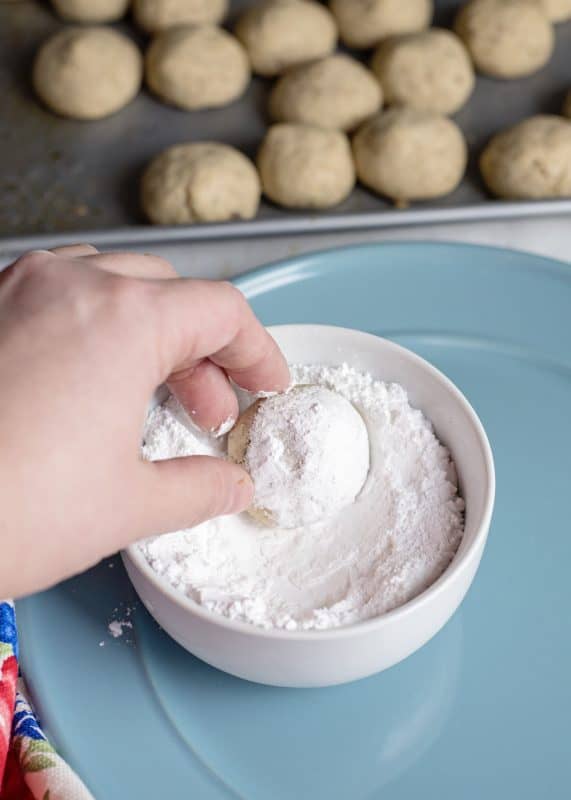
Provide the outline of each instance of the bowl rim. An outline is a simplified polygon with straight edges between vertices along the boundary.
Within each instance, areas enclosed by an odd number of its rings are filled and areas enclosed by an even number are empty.
[[[495,470],[492,450],[483,425],[475,411],[460,389],[443,373],[425,359],[408,349],[386,338],[357,329],[340,326],[301,323],[267,326],[269,333],[304,328],[310,336],[312,329],[328,329],[382,342],[384,347],[428,371],[455,399],[464,410],[476,433],[485,465],[486,479],[484,506],[473,542],[461,553],[462,540],[458,550],[442,574],[428,587],[409,601],[383,614],[350,625],[320,630],[288,630],[273,628],[262,628],[251,623],[230,619],[207,609],[171,585],[168,580],[154,571],[139,548],[136,540],[121,551],[122,561],[131,563],[154,587],[182,609],[206,622],[227,630],[260,638],[291,641],[320,641],[349,638],[379,630],[387,625],[416,613],[443,593],[451,582],[468,569],[475,555],[485,545],[492,516],[495,498]]]

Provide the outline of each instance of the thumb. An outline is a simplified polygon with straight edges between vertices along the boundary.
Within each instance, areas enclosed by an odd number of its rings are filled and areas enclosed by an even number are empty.
[[[145,463],[143,467],[146,474],[141,489],[143,500],[140,506],[144,511],[141,527],[148,536],[192,527],[213,517],[244,511],[252,502],[254,490],[252,482],[246,471],[236,464],[210,456],[192,456]]]

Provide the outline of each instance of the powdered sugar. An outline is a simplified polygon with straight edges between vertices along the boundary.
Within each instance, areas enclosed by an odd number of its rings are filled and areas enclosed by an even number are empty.
[[[108,625],[108,630],[110,634],[113,638],[118,638],[122,636],[124,628],[132,628],[132,623],[128,620],[112,620]]]
[[[122,637],[129,630],[133,628],[133,624],[130,618],[135,610],[136,604],[127,604],[122,602],[114,608],[112,617],[107,626],[108,634],[115,639]],[[113,562],[109,562],[108,567],[114,566]],[[103,641],[99,646],[103,646]]]
[[[346,625],[381,614],[413,598],[441,575],[459,546],[463,529],[463,502],[457,495],[455,472],[447,450],[439,443],[423,413],[410,407],[403,387],[382,383],[345,365],[341,367],[300,366],[291,368],[295,384],[317,384],[334,390],[354,404],[367,425],[370,447],[370,474],[356,500],[327,520],[288,530],[261,527],[246,514],[218,518],[191,529],[146,540],[139,545],[152,567],[175,587],[215,613],[268,628],[322,629]],[[225,455],[225,440],[198,434],[173,398],[150,413],[145,434],[144,456],[151,460],[196,454]]]

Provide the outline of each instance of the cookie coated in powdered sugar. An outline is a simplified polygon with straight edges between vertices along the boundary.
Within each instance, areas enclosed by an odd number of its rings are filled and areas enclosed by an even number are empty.
[[[152,568],[179,590],[212,612],[269,629],[306,630],[339,627],[378,616],[414,598],[442,574],[458,549],[463,533],[463,500],[458,496],[456,474],[448,450],[440,444],[424,414],[410,406],[405,390],[397,384],[386,384],[343,364],[339,367],[292,366],[293,384],[316,384],[334,390],[353,403],[365,421],[369,434],[371,463],[368,478],[356,501],[328,520],[288,530],[261,527],[246,514],[218,518],[190,529],[147,539],[139,545]],[[145,430],[143,453],[150,460],[197,454],[225,456],[225,437],[215,438],[199,433],[172,397],[150,413]]]

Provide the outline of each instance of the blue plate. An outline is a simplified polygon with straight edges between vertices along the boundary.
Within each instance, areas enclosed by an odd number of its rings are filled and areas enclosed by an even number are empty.
[[[452,378],[473,403],[489,434],[496,460],[498,489],[495,517],[480,571],[460,611],[428,645],[393,669],[355,684],[319,690],[286,690],[255,685],[225,675],[190,656],[165,635],[141,606],[134,608],[133,629],[114,641],[106,630],[115,608],[137,603],[118,558],[17,605],[25,673],[49,736],[100,800],[183,797],[195,800],[392,800],[569,797],[571,693],[570,588],[571,542],[569,503],[571,467],[571,266],[511,251],[446,244],[382,244],[308,255],[253,273],[238,282],[264,323],[319,322],[359,328],[389,337],[422,354]]]

